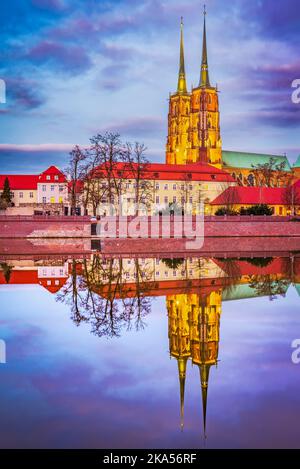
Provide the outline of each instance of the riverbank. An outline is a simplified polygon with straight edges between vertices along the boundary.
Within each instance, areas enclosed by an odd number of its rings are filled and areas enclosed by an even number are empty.
[[[90,217],[64,216],[53,217],[49,216],[0,216],[0,238],[81,238],[88,238],[97,237],[108,240],[119,240],[123,243],[130,242],[154,243],[158,240],[172,242],[174,247],[179,243],[184,243],[195,235],[202,236],[204,226],[204,238],[244,238],[255,237],[268,238],[279,237],[300,238],[300,223],[291,217],[242,216],[220,217],[204,217],[204,224],[195,217],[185,218],[175,216],[170,218],[166,217],[106,217],[97,222],[92,222]],[[189,233],[185,228],[185,222],[189,227]]]

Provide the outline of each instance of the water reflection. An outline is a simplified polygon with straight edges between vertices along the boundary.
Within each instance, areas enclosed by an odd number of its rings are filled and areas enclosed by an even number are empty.
[[[182,257],[173,259],[164,257],[142,258],[137,257],[119,258],[94,253],[84,258],[40,259],[6,260],[1,262],[0,283],[4,284],[37,283],[56,296],[56,300],[67,305],[71,312],[71,318],[78,327],[81,323],[88,324],[92,333],[97,336],[115,338],[131,328],[141,332],[147,322],[147,317],[151,312],[151,300],[155,297],[165,297],[168,320],[169,353],[177,362],[179,382],[180,410],[180,429],[184,430],[184,411],[185,385],[188,359],[199,368],[199,391],[202,395],[203,429],[205,435],[208,399],[209,377],[212,367],[218,364],[222,302],[265,296],[272,301],[280,296],[284,296],[291,283],[300,291],[300,258],[292,254],[288,257],[259,257],[231,259],[225,257],[211,258]]]

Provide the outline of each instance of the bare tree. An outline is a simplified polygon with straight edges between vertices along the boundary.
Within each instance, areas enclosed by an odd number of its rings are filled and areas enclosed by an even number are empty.
[[[66,173],[70,181],[70,186],[71,208],[71,213],[75,214],[79,199],[79,186],[82,182],[84,178],[85,170],[84,170],[86,159],[86,152],[76,145],[73,149],[69,154],[70,158],[69,159],[69,166],[65,169],[65,173]]]
[[[127,149],[127,153],[126,157],[127,161],[126,165],[127,165],[129,173],[128,175],[134,182],[134,201],[136,205],[136,215],[138,212],[138,208],[139,204],[147,205],[146,206],[148,209],[153,201],[153,184],[150,179],[147,179],[147,174],[149,170],[149,162],[145,155],[147,149],[144,144],[135,141],[135,144],[127,143],[126,145]]]
[[[99,163],[98,167],[92,172],[92,177],[101,181],[100,186],[96,182],[93,191],[93,197],[99,199],[99,195],[96,191],[100,188],[105,189],[105,198],[107,202],[113,205],[121,200],[123,189],[124,180],[127,178],[128,172],[128,168],[125,164],[127,160],[127,150],[125,145],[120,141],[120,134],[108,132],[103,135],[99,134],[91,138],[91,145],[90,152]],[[104,192],[101,197],[104,198]]]
[[[296,209],[296,207],[300,205],[300,194],[299,187],[295,186],[294,182],[292,178],[289,178],[286,186],[283,191],[283,198],[282,203],[287,206],[291,213],[291,215],[295,215]]]
[[[280,185],[284,181],[287,176],[285,169],[285,161],[278,163],[275,157],[271,157],[266,163],[262,163],[254,165],[252,165],[253,171],[256,181],[257,185],[271,187]]]

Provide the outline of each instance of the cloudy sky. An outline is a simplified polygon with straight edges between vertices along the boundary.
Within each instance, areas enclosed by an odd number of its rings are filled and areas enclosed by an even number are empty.
[[[53,163],[64,168],[69,149],[75,144],[88,145],[89,138],[96,133],[108,130],[118,131],[125,140],[142,141],[148,146],[148,158],[153,161],[164,161],[164,151],[167,129],[168,94],[175,90],[177,82],[180,16],[184,16],[187,81],[190,87],[198,85],[201,54],[203,2],[195,0],[11,0],[1,3],[0,28],[0,78],[5,80],[7,88],[7,103],[0,105],[0,150],[1,172],[25,172],[38,171]],[[226,3],[222,0],[207,0],[207,25],[210,80],[220,88],[221,126],[224,149],[287,154],[292,162],[300,152],[300,105],[291,103],[292,81],[300,77],[300,13],[298,0],[232,0]]]

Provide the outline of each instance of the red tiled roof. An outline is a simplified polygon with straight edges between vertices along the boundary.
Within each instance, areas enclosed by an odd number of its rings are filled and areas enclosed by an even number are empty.
[[[65,175],[55,166],[51,166],[39,175],[39,182],[58,182],[62,183],[63,182],[67,182]],[[58,179],[54,179],[54,176],[58,176]],[[47,176],[50,176],[50,179],[47,179]]]
[[[218,181],[235,182],[232,176],[227,172],[210,165],[206,164],[197,163],[182,165],[155,163],[150,163],[145,165],[141,171],[141,179],[166,180],[193,181]],[[131,164],[119,162],[113,165],[113,174],[115,178],[133,179],[136,177],[137,167],[136,163]],[[104,164],[95,169],[95,176],[100,175],[99,176],[105,177],[105,172],[106,170]]]
[[[9,175],[0,175],[0,190],[3,190],[4,184],[6,177],[8,178],[10,187],[11,191],[20,189],[27,190],[35,190],[37,189],[38,175],[13,175],[7,174]]]
[[[281,188],[263,187],[251,187],[238,186],[234,187],[229,187],[215,199],[211,203],[211,205],[241,204],[250,205],[260,204],[277,205],[289,205],[288,198],[284,195],[286,195],[286,189],[282,187]]]
[[[38,278],[38,270],[12,270],[10,276],[8,284],[38,284],[46,288],[49,292],[54,293],[58,292],[66,282],[67,278],[63,277],[59,278]],[[5,284],[7,283],[5,279],[3,271],[0,270],[0,284]],[[59,283],[57,286],[54,281],[58,281]],[[46,284],[49,281],[51,281],[51,285]]]

